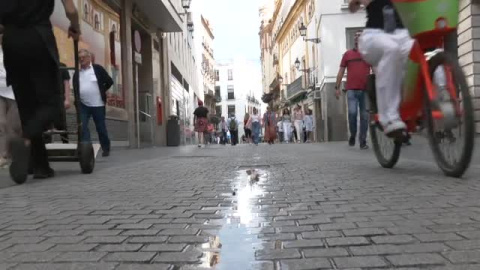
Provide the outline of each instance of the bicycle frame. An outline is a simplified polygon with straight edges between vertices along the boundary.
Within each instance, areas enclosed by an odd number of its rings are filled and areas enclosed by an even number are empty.
[[[442,1],[434,0],[392,0],[403,22],[415,41],[410,53],[407,63],[402,92],[403,94],[403,100],[400,106],[400,112],[401,118],[405,121],[410,132],[416,131],[418,121],[422,116],[424,109],[425,95],[433,102],[437,97],[437,92],[434,86],[429,65],[429,60],[438,53],[443,51],[444,40],[446,36],[456,30],[458,23],[458,0],[446,0]],[[447,87],[459,111],[456,89],[450,72],[447,71]],[[432,112],[434,119],[443,119],[443,114],[438,109]],[[378,114],[375,119],[378,121]],[[416,15],[420,12],[420,16]]]

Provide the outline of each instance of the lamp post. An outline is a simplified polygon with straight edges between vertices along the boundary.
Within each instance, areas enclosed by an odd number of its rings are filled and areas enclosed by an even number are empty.
[[[191,1],[193,0],[183,0],[181,1],[182,5],[182,6],[185,12],[183,13],[178,14],[181,16],[186,15],[188,14],[188,10],[189,10],[191,6]]]
[[[300,27],[299,28],[300,34],[303,38],[305,42],[309,42],[308,41],[312,42],[317,43],[317,44],[321,42],[321,39],[319,38],[306,39],[307,33],[307,27],[305,26],[303,22],[302,22]]]

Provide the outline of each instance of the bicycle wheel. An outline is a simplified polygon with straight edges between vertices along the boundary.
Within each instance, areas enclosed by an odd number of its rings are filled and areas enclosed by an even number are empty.
[[[435,72],[443,72],[446,78],[451,77],[451,86],[455,88],[458,102],[457,106],[448,91],[444,90],[443,95],[448,97],[447,101],[443,100],[437,102],[431,101],[427,96],[425,100],[426,116],[426,124],[430,146],[433,152],[436,161],[439,167],[447,176],[454,177],[461,177],[469,167],[471,160],[474,147],[475,125],[473,104],[468,85],[464,74],[458,63],[458,61],[446,53],[439,53],[430,60],[430,73],[434,82],[442,75]],[[433,110],[440,110],[443,114],[443,119],[435,119],[433,116]],[[434,83],[434,87],[439,87]]]
[[[371,124],[371,135],[372,145],[376,157],[381,166],[385,168],[393,168],[399,160],[402,143],[387,137],[384,132],[383,129],[379,123]]]

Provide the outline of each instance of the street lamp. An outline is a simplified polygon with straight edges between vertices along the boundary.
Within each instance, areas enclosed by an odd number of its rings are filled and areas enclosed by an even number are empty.
[[[278,77],[278,81],[281,85],[283,82],[283,78],[280,74]]]
[[[301,63],[299,59],[298,60],[298,57],[294,63],[295,66],[298,72],[299,71],[306,73],[305,72],[309,73],[310,71],[310,69],[309,68],[305,69],[300,69],[300,67]]]
[[[301,36],[302,36],[305,42],[309,42],[308,41],[312,42],[317,43],[317,44],[321,42],[321,39],[319,38],[306,39],[307,33],[307,28],[302,21],[300,28],[299,26],[299,30]]]
[[[191,0],[182,0],[182,7],[186,10],[188,10],[190,8],[191,4]]]
[[[300,27],[299,28],[300,33],[301,37],[305,38],[307,34],[307,29],[303,22],[302,22]]]

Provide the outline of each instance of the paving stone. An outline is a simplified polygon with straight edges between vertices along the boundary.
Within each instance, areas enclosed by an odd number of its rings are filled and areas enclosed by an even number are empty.
[[[324,243],[320,240],[316,239],[318,240],[304,240],[288,241],[283,243],[283,245],[285,249],[296,248],[315,247],[324,247]]]
[[[121,233],[123,234],[120,235],[131,236],[153,236],[157,235],[160,231],[161,230],[151,229],[149,230],[127,230]]]
[[[297,259],[301,258],[301,255],[299,251],[295,249],[278,250],[272,249],[263,249],[265,250],[260,250],[255,253],[257,259],[260,260],[270,260],[289,259]]]
[[[331,265],[328,259],[320,258],[314,258],[310,259],[303,259],[287,260],[281,261],[280,266],[281,264],[281,269],[298,270],[307,270],[312,269],[310,270],[323,269],[331,269]]]
[[[354,229],[358,227],[353,223],[333,223],[331,224],[327,224],[319,225],[320,230],[323,231],[337,231],[339,230]]]
[[[115,236],[119,235],[122,231],[123,230],[89,230],[91,231],[87,231],[82,235],[85,236]]]
[[[209,241],[209,239],[208,237],[200,236],[172,236],[168,241],[168,242],[173,243],[181,243],[196,244],[200,244],[205,243]]]
[[[94,237],[89,237],[83,242],[88,243],[108,244],[117,244],[121,243],[127,239],[127,236],[92,236]]]
[[[312,225],[327,224],[332,222],[330,218],[324,217],[326,218],[311,218],[304,220],[300,220],[298,221],[299,225]]]
[[[25,252],[41,252],[46,251],[53,247],[56,244],[48,243],[42,243],[38,244],[19,244],[15,245],[12,247],[7,249],[8,252],[18,252],[16,253]]]
[[[409,235],[390,235],[386,236],[379,236],[373,237],[371,238],[374,243],[379,244],[407,244],[416,242],[416,239]]]
[[[87,238],[86,236],[64,236],[60,237],[49,237],[46,241],[45,239],[45,243],[64,244],[75,244],[80,242]]]
[[[389,261],[395,266],[412,266],[433,265],[443,264],[447,261],[441,256],[437,254],[427,254],[429,253],[422,254],[421,253],[417,254],[395,255],[385,257]]]
[[[449,241],[445,242],[447,245],[457,250],[465,250],[480,249],[480,239],[476,239],[474,240],[453,241]]]
[[[384,235],[388,234],[385,229],[375,228],[360,228],[362,229],[343,230],[344,235],[347,236],[369,236]]]
[[[448,241],[463,240],[463,238],[453,233],[443,233],[441,234],[415,234],[414,236],[422,242],[441,242]]]
[[[154,225],[152,224],[138,223],[140,224],[122,224],[117,226],[116,229],[121,230],[144,230],[148,229]]]
[[[354,267],[363,268],[384,267],[388,265],[381,257],[373,256],[367,256],[363,257],[359,256],[361,257],[339,258],[335,258],[334,261],[338,268],[342,269],[343,268],[356,268]]]
[[[328,238],[339,237],[342,235],[338,232],[334,231],[326,231],[322,232],[318,231],[319,232],[315,231],[316,232],[306,232],[302,233],[302,237],[305,239],[311,239]]]
[[[462,263],[480,263],[480,250],[471,250],[467,251],[454,251],[446,253],[444,255],[447,259],[453,263],[457,264]]]
[[[153,243],[163,243],[167,241],[168,237],[166,236],[146,236],[144,237],[131,237],[126,241],[129,243],[146,243],[144,244]]]
[[[58,262],[97,262],[101,260],[107,253],[105,252],[66,252],[55,258],[54,260]]]
[[[316,249],[307,249],[303,251],[305,258],[324,257],[338,257],[349,256],[349,254],[347,250],[343,248],[320,248]]]
[[[342,238],[330,238],[326,239],[326,241],[328,245],[333,247],[336,246],[347,246],[364,245],[368,245],[369,243],[369,241],[364,237],[344,237]]]
[[[449,250],[449,248],[443,244],[437,243],[423,243],[419,244],[395,245],[373,245],[369,246],[349,247],[352,254],[356,256],[373,255],[381,255],[411,253],[424,253],[443,252]]]
[[[458,232],[458,234],[466,238],[471,240],[476,239],[480,239],[480,230],[478,231],[468,231]]]
[[[170,236],[170,235],[174,236],[187,235],[197,235],[199,231],[198,229],[166,229],[159,232],[158,235],[165,235]]]
[[[155,257],[156,253],[154,252],[113,252],[115,253],[110,253],[105,257],[101,260],[108,262],[148,262],[152,260]]]
[[[49,251],[64,252],[83,252],[92,251],[96,246],[97,248],[97,244],[60,244],[55,246]]]
[[[98,251],[109,252],[127,252],[138,251],[141,249],[143,245],[141,244],[110,244],[108,245],[102,245],[95,249]]]
[[[48,252],[37,252],[19,253],[18,255],[11,257],[11,258],[7,260],[11,262],[28,263],[32,263],[49,262],[53,260],[56,257],[60,255],[60,253],[47,251]]]
[[[186,246],[185,244],[150,244],[152,245],[147,245],[142,248],[142,251],[146,251],[165,252],[180,252],[184,250]]]
[[[155,258],[155,262],[168,263],[176,263],[180,262],[183,263],[197,263],[199,262],[201,257],[202,257],[202,253],[200,252],[192,251],[188,251],[186,252],[166,252],[160,253],[160,255]]]

